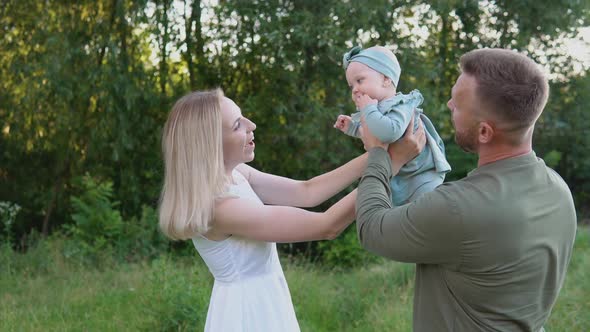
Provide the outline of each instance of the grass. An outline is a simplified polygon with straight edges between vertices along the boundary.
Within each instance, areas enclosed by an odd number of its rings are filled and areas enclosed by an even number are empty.
[[[547,332],[566,331],[590,331],[590,231],[590,227],[578,227],[577,235],[574,250],[566,278],[565,284],[561,291],[556,304],[554,307],[546,328]]]
[[[180,258],[162,257],[149,263],[135,264],[112,264],[91,268],[71,263],[60,254],[59,243],[47,243],[23,255],[13,254],[4,249],[0,254],[0,331],[199,331],[203,329],[212,282],[209,272],[198,256]],[[302,331],[411,331],[413,279],[414,270],[412,265],[380,260],[376,263],[350,270],[329,270],[306,263],[285,260],[283,264]],[[564,287],[546,326],[547,332],[568,331],[590,331],[590,228],[579,228],[575,248]]]
[[[12,331],[73,331],[92,330],[97,331],[116,330],[124,326],[136,326],[142,316],[137,303],[137,292],[135,287],[143,287],[141,267],[137,266],[123,267],[117,271],[107,271],[100,273],[85,271],[27,279],[15,280],[2,285],[8,291],[2,297],[0,306],[3,317],[3,328]]]

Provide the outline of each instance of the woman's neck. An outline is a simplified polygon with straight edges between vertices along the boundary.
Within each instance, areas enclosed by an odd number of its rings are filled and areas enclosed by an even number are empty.
[[[225,173],[228,178],[229,179],[231,180],[232,179],[232,175],[235,168],[235,166],[231,167],[225,167]]]

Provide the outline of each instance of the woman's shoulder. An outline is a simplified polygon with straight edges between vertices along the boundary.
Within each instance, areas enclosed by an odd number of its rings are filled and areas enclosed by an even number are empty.
[[[253,171],[257,171],[252,167],[242,164],[235,168],[232,172],[231,178],[228,185],[227,192],[223,195],[219,196],[217,200],[219,202],[225,201],[229,198],[234,198],[260,201],[259,198],[254,191],[250,182],[250,180]]]
[[[232,175],[234,178],[234,180],[239,180],[249,182],[249,180],[253,171],[255,171],[255,169],[254,168],[243,163],[235,167],[232,173]]]

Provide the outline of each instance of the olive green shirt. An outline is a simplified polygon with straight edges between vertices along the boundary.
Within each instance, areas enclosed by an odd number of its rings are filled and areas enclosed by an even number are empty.
[[[413,331],[540,331],[551,311],[564,280],[572,251],[576,228],[576,214],[570,190],[561,177],[532,152],[478,167],[462,180],[446,183],[408,204],[396,208],[391,207],[389,181],[392,176],[389,154],[381,148],[374,148],[369,153],[368,165],[359,184],[356,206],[358,235],[362,246],[373,253],[399,261],[416,263],[416,273],[413,318]]]

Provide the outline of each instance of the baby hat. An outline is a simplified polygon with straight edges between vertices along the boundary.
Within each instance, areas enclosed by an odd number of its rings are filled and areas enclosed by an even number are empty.
[[[351,62],[360,62],[391,79],[391,80],[397,88],[401,72],[401,68],[396,58],[391,58],[384,53],[374,49],[367,49],[363,50],[360,46],[355,46],[348,52],[343,55],[343,66],[345,70]]]

